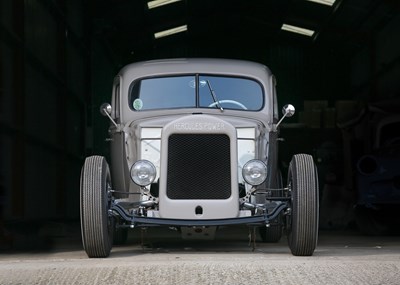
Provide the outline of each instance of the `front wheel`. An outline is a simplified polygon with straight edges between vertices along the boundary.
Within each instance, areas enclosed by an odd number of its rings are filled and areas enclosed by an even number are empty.
[[[298,154],[293,156],[289,167],[288,180],[288,185],[292,211],[287,220],[288,239],[289,247],[293,255],[298,256],[311,256],[316,248],[318,236],[319,203],[318,196],[318,181],[317,172],[312,157],[306,154]]]
[[[90,257],[107,257],[110,253],[112,247],[113,233],[113,218],[109,216],[108,212],[111,202],[107,191],[111,189],[111,181],[109,167],[104,157],[100,156],[91,156],[86,159],[81,174],[80,197],[80,209],[81,229],[83,246],[89,258]]]

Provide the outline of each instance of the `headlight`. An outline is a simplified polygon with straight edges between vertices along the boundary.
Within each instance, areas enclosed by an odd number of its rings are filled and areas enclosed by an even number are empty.
[[[260,160],[249,160],[244,166],[242,170],[242,174],[244,179],[248,184],[253,185],[253,186],[262,184],[266,179],[267,177],[267,167],[265,163]]]
[[[139,160],[133,164],[130,170],[130,174],[132,181],[136,184],[140,186],[146,186],[151,184],[155,180],[156,176],[156,169],[155,167],[150,161],[146,160]]]

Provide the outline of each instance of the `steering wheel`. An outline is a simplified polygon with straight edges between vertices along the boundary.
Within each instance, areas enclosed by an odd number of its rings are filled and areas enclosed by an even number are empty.
[[[233,104],[237,106],[238,106],[244,110],[248,110],[246,106],[239,102],[234,100],[219,100],[221,101],[217,101],[212,103],[207,107],[214,107],[218,105],[218,104],[227,103]]]

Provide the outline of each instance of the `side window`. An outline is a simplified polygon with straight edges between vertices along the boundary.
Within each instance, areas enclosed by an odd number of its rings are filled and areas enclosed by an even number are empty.
[[[278,101],[277,99],[276,84],[277,84],[275,76],[272,76],[272,82],[273,100],[273,115],[274,123],[277,123],[279,120]]]
[[[115,85],[114,86],[113,90],[112,103],[112,116],[115,120],[118,124],[119,123],[120,117],[120,86],[119,82]]]

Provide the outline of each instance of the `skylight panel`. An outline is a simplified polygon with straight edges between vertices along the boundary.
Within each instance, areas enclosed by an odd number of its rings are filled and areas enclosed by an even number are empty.
[[[299,34],[307,36],[312,37],[315,31],[313,30],[308,29],[286,24],[283,24],[281,28],[283,30]]]
[[[336,0],[306,0],[308,1],[317,3],[330,6],[334,6],[332,5],[334,4]]]
[[[177,33],[181,33],[182,32],[187,31],[187,25],[184,25],[170,29],[158,32],[155,33],[154,36],[156,39],[172,35]]]
[[[151,9],[166,5],[181,1],[182,0],[153,0],[155,1],[151,1],[147,3],[149,9]]]

